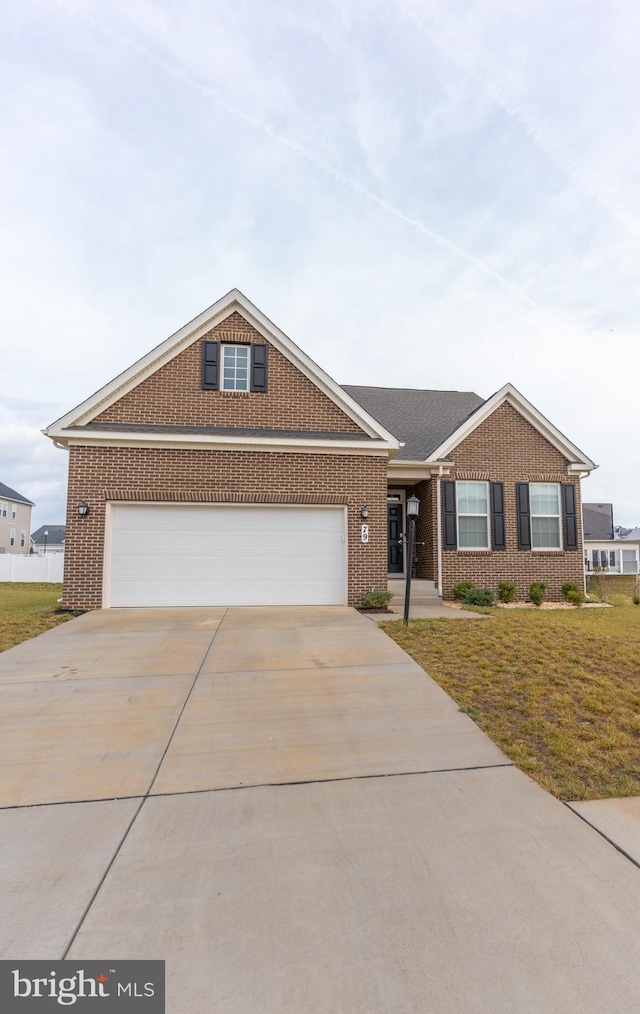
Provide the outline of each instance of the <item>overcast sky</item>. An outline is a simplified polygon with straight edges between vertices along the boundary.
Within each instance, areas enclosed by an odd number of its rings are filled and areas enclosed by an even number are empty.
[[[64,521],[66,456],[39,432],[233,287],[237,287],[340,383],[469,390],[487,397],[509,380],[600,466],[582,488],[587,501],[613,501],[616,523],[640,526],[640,284],[640,5],[630,0],[475,0],[319,0],[306,4],[291,0],[22,1],[4,6],[0,53],[0,185],[3,346],[0,393],[0,479],[37,502],[33,526]]]

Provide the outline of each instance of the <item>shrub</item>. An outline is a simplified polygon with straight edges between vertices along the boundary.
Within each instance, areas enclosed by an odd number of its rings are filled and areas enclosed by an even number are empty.
[[[634,605],[640,605],[640,596],[635,594],[632,598],[632,600]]]
[[[581,595],[580,590],[575,582],[564,582],[561,588],[561,592],[564,599],[568,601],[574,601],[570,597],[570,593],[577,592]]]
[[[517,587],[514,583],[507,581],[499,581],[498,599],[503,603],[510,603],[515,601],[517,591]]]
[[[386,590],[380,590],[372,589],[363,595],[361,601],[362,608],[377,608],[386,609],[393,597],[393,593]]]
[[[541,605],[545,598],[547,587],[546,583],[540,582],[532,582],[529,587],[529,597],[532,603],[539,607]]]
[[[467,591],[462,600],[464,604],[480,606],[493,606],[495,603],[495,596],[494,592],[487,588],[471,586]]]
[[[463,581],[453,585],[452,592],[454,598],[459,601],[463,600],[469,590],[476,586],[470,581]]]
[[[584,604],[585,598],[581,591],[576,588],[567,590],[566,595],[563,590],[563,594],[566,600],[576,607],[580,607]]]
[[[590,577],[589,582],[589,591],[594,593],[601,602],[608,602],[611,589],[608,580],[608,573],[606,568],[596,567]]]

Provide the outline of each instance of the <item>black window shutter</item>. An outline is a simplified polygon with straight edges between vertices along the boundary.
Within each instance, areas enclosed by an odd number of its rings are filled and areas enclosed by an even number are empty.
[[[531,550],[531,543],[530,508],[529,491],[529,487],[528,483],[516,483],[518,522],[518,548],[521,550]]]
[[[454,481],[443,481],[444,511],[444,549],[453,550],[457,549],[456,514],[456,493]]]
[[[576,510],[576,501],[575,488],[573,484],[562,484],[563,503],[564,511],[564,548],[568,550],[577,550],[578,546]]]
[[[202,374],[201,383],[202,389],[218,390],[219,386],[219,350],[220,346],[218,342],[204,341],[202,345]]]
[[[251,379],[250,390],[253,392],[267,392],[267,344],[252,344],[251,349]]]
[[[490,484],[491,494],[491,518],[492,548],[495,550],[506,550],[504,510],[504,491],[502,482],[493,482]]]

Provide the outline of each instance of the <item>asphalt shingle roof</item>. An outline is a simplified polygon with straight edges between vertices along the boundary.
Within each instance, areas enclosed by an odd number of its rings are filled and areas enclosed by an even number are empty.
[[[584,539],[594,541],[613,540],[614,536],[613,515],[613,507],[611,503],[599,504],[593,504],[583,503],[582,507],[583,519]]]
[[[474,412],[484,403],[484,399],[472,392],[442,391],[342,385],[343,389],[375,419],[406,446],[398,452],[397,458],[404,460],[424,460]]]
[[[44,543],[44,532],[48,530],[47,545],[59,545],[63,543],[65,539],[66,525],[47,525],[45,524],[31,534],[31,539],[36,543]]]
[[[274,429],[251,427],[199,426],[160,424],[144,424],[106,423],[88,422],[84,428],[98,430],[114,430],[119,429],[131,432],[159,432],[175,434],[223,435],[303,438],[343,440],[358,440],[367,441],[372,439],[365,433],[360,433],[325,431],[291,430]]]
[[[29,505],[34,506],[33,502],[28,499],[16,491],[1,482],[0,483],[0,498],[6,500],[11,500]]]

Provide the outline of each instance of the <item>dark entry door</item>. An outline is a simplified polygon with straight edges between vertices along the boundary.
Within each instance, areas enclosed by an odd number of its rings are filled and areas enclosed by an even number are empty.
[[[402,540],[403,530],[403,521],[402,504],[390,502],[388,505],[388,573],[403,573],[404,567],[403,561],[404,557]]]

